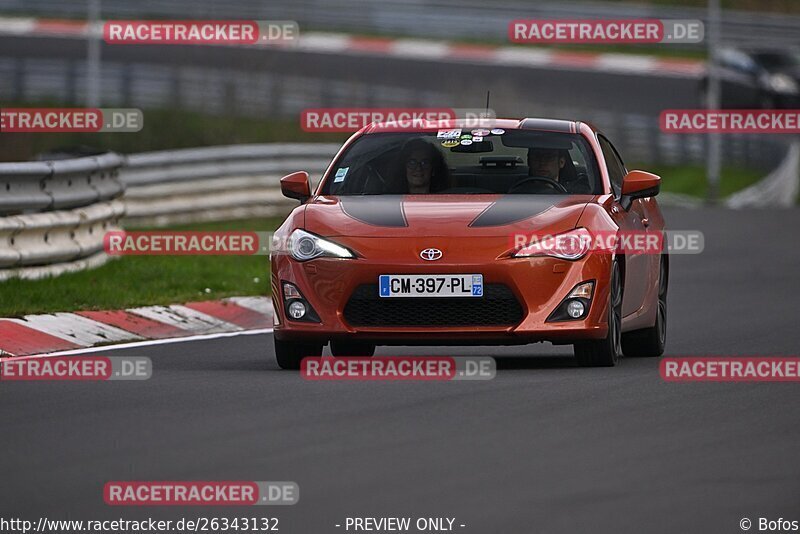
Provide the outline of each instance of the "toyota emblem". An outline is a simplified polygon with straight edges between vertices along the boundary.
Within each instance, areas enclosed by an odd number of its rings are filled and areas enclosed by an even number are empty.
[[[443,255],[442,251],[436,248],[428,248],[420,251],[420,256],[423,260],[430,261],[434,261],[440,259]]]

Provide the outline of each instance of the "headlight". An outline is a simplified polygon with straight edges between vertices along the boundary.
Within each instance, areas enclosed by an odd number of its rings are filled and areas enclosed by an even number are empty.
[[[775,92],[787,94],[796,94],[798,91],[798,86],[795,80],[786,74],[779,73],[773,74],[768,77],[768,82],[770,86]]]
[[[545,236],[526,246],[518,250],[513,256],[518,258],[523,257],[548,256],[568,260],[576,260],[582,258],[590,249],[592,241],[591,235],[587,229],[583,228],[578,228],[565,233]]]
[[[289,250],[292,257],[298,261],[305,261],[319,257],[352,258],[356,256],[347,248],[300,229],[296,229],[291,235],[289,241]]]

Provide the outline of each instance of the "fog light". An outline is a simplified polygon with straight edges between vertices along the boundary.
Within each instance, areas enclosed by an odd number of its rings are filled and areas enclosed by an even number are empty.
[[[570,317],[574,318],[578,318],[582,316],[585,311],[585,306],[581,301],[575,300],[570,302],[567,306],[567,312]]]
[[[306,313],[306,307],[304,303],[299,301],[294,301],[289,305],[288,310],[290,316],[294,319],[299,319],[303,317]]]

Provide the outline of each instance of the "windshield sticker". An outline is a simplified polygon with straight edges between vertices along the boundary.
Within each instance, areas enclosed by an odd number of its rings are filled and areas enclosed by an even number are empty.
[[[505,130],[500,128],[493,128],[490,133],[494,135],[501,135],[505,133]]]
[[[439,130],[437,134],[437,138],[442,139],[451,139],[458,138],[461,134],[462,129],[447,129],[445,130]]]
[[[447,139],[449,140],[445,140],[440,144],[444,147],[447,148],[451,148],[456,146],[459,145],[459,141],[455,139]]]
[[[471,132],[473,136],[482,137],[490,135],[490,130],[486,129],[476,129]]]
[[[460,143],[462,145],[463,145],[467,146],[472,144],[474,142],[470,139],[462,139]]]
[[[483,136],[473,136],[472,141],[476,143],[484,141],[483,140]]]
[[[343,182],[347,173],[349,169],[349,167],[342,167],[337,170],[335,175],[334,182],[335,183]]]

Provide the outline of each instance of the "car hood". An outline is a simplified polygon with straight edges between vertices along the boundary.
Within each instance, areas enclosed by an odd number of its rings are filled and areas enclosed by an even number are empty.
[[[593,195],[366,195],[362,196],[319,196],[305,206],[305,229],[322,236],[376,237],[381,238],[431,236],[480,237],[501,236],[507,238],[511,232],[531,232],[536,231],[559,232],[574,228],[586,204],[594,199]]]

